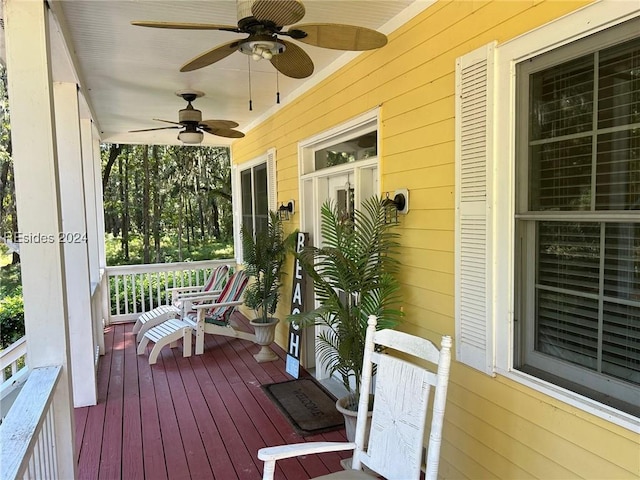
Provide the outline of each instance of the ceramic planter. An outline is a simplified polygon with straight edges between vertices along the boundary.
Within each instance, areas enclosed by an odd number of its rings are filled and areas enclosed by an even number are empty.
[[[256,319],[250,320],[250,324],[254,329],[256,338],[255,343],[261,346],[260,350],[254,357],[258,363],[273,361],[279,359],[278,355],[268,346],[273,343],[275,338],[275,330],[279,320],[278,318],[269,318],[269,323],[264,323]]]

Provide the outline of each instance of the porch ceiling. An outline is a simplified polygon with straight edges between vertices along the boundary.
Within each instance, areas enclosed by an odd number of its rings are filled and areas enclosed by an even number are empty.
[[[180,66],[197,55],[218,45],[244,37],[232,32],[156,29],[131,26],[130,21],[138,20],[211,23],[237,25],[236,1],[227,0],[141,1],[48,0],[56,20],[52,25],[52,36],[62,36],[70,46],[66,53],[59,38],[53,41],[54,57],[57,63],[54,73],[54,81],[78,81],[86,101],[84,115],[92,114],[105,142],[173,144],[178,142],[176,129],[141,133],[128,133],[129,130],[168,126],[151,120],[155,118],[178,121],[178,109],[184,108],[185,102],[174,93],[179,90],[194,89],[205,92],[205,96],[196,100],[194,106],[202,111],[203,119],[224,119],[238,122],[240,131],[246,131],[263,117],[276,111],[276,79],[279,83],[281,104],[285,104],[356,54],[337,51],[299,44],[311,57],[315,65],[315,73],[307,79],[298,80],[279,75],[268,61],[251,62],[251,76],[253,111],[249,111],[248,57],[236,52],[213,65],[188,73],[179,72]],[[407,0],[364,1],[346,0],[304,0],[306,13],[301,23],[322,22],[355,24],[388,33],[412,16],[412,11],[431,2]],[[207,135],[203,144],[214,145],[230,144],[230,139]]]

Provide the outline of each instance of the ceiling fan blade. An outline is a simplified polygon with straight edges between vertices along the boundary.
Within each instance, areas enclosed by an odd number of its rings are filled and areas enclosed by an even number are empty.
[[[183,127],[181,126],[175,126],[171,127],[163,127],[144,129],[134,130],[130,130],[129,133],[142,132],[159,130],[172,129],[179,129]]]
[[[278,26],[290,25],[298,21],[304,17],[305,13],[305,7],[299,0],[280,0],[276,1],[270,0],[257,0],[251,7],[252,15],[259,21],[269,21],[274,23]]]
[[[175,125],[184,126],[181,123],[177,122],[160,119],[155,118],[152,120],[156,121],[173,124]]]
[[[231,129],[239,126],[239,124],[233,121],[225,120],[204,120],[200,122],[199,126],[204,128],[215,129]]]
[[[242,138],[245,136],[242,132],[228,128],[222,129],[224,128],[201,128],[205,132],[214,135],[229,138]]]
[[[180,68],[181,73],[195,70],[212,64],[225,58],[237,50],[240,44],[240,41],[236,40],[213,48],[192,59]]]
[[[198,30],[219,30],[240,33],[240,31],[236,26],[226,25],[207,24],[195,23],[182,23],[158,21],[132,21],[131,24],[135,26],[139,26],[155,28],[177,29]]]
[[[283,43],[286,48],[283,53],[273,56],[271,60],[272,65],[281,73],[289,77],[299,79],[308,77],[314,72],[314,65],[310,57],[304,50],[293,43],[279,38],[278,41]]]
[[[301,42],[320,47],[332,49],[358,51],[369,50],[379,48],[387,44],[387,37],[378,31],[362,27],[350,25],[321,23],[305,24],[294,26],[289,32],[293,38]],[[307,33],[305,37],[299,39],[295,32],[300,31]]]

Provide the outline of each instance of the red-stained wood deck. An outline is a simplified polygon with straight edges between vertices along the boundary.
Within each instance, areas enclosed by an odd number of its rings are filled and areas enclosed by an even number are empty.
[[[260,348],[249,341],[211,335],[207,335],[204,355],[182,358],[182,347],[164,349],[155,365],[149,367],[147,355],[136,356],[135,336],[131,332],[133,324],[109,326],[105,332],[106,353],[100,360],[98,375],[98,405],[75,409],[79,479],[130,480],[144,479],[163,480],[197,479],[240,480],[261,479],[262,463],[255,454],[260,447],[304,441],[345,441],[344,430],[305,438],[298,436],[282,414],[265,395],[259,385],[292,379],[285,373],[284,352],[274,344],[273,349],[282,357],[277,362],[258,364],[252,356]],[[278,462],[276,479],[298,480],[341,470],[339,461],[348,454],[340,453],[306,457]],[[249,332],[251,328],[243,315],[235,313],[235,322]]]

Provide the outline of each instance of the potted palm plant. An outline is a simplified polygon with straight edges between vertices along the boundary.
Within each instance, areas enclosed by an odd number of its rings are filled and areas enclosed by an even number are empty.
[[[321,360],[331,375],[337,374],[350,395],[337,400],[337,407],[345,416],[347,437],[353,439],[353,435],[361,378],[368,315],[376,315],[378,319],[377,329],[394,328],[404,315],[400,308],[399,283],[395,275],[400,267],[395,256],[399,245],[397,241],[398,234],[392,231],[393,225],[385,222],[388,205],[380,198],[374,197],[363,202],[361,210],[355,209],[353,217],[343,215],[334,202],[326,202],[321,209],[321,230],[323,245],[319,247],[310,246],[305,248],[297,255],[303,267],[313,280],[315,295],[320,305],[314,310],[289,316],[288,321],[295,321],[303,326],[318,325],[323,327],[316,338],[316,346]]]
[[[276,212],[270,211],[267,228],[254,234],[243,227],[242,232],[242,241],[245,271],[252,281],[245,290],[244,303],[255,311],[256,317],[249,322],[255,328],[256,342],[262,349],[254,356],[258,362],[272,361],[280,358],[268,347],[274,341],[275,329],[279,319],[273,317],[276,311],[280,294],[281,279],[284,274],[283,265],[288,251],[292,248],[294,234],[285,237],[282,223]]]

